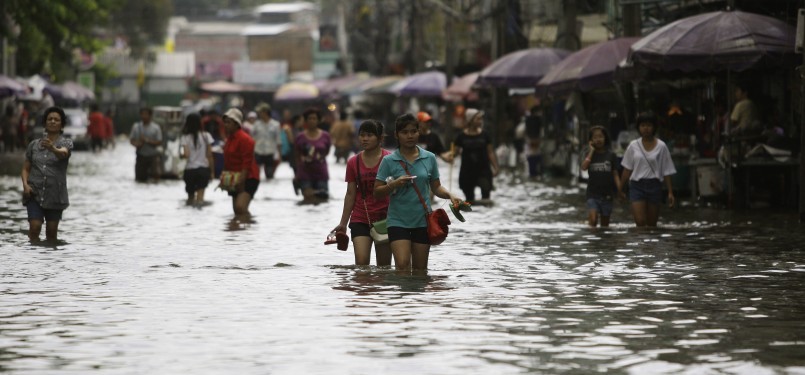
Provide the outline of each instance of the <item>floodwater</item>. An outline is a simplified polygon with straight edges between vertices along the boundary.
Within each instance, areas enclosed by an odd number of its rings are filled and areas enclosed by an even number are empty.
[[[340,219],[344,166],[331,166],[331,201],[317,206],[299,206],[290,183],[290,170],[283,163],[275,181],[262,183],[252,204],[253,222],[234,222],[228,195],[208,188],[209,207],[187,208],[181,180],[139,185],[133,182],[134,149],[120,142],[117,148],[96,155],[77,151],[71,161],[68,182],[72,206],[66,210],[57,246],[28,244],[18,176],[0,177],[0,372],[12,374],[94,373],[115,374],[585,374],[590,373],[805,374],[805,235],[794,214],[755,211],[750,214],[687,206],[662,212],[660,229],[634,230],[623,205],[616,208],[610,230],[586,228],[581,190],[563,182],[511,184],[500,179],[493,207],[476,207],[463,224],[455,220],[446,244],[432,248],[427,275],[401,275],[390,269],[353,267],[353,255],[322,244],[328,232]]]

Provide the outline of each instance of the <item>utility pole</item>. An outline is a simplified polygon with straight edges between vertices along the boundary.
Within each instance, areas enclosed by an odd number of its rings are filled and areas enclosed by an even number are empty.
[[[805,48],[801,48],[800,52],[802,55],[802,64],[799,68],[800,78],[800,131],[799,166],[799,219],[800,223],[805,223],[805,183],[802,182],[805,181]],[[805,8],[799,10],[797,30],[799,34],[795,37],[800,40],[800,43],[805,43],[805,14]],[[805,6],[805,1],[803,2]]]

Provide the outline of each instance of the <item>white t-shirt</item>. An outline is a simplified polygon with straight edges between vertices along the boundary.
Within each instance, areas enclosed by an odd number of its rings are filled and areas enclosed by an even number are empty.
[[[202,131],[198,133],[198,141],[194,143],[192,134],[186,134],[181,137],[181,145],[185,147],[188,153],[188,161],[185,169],[192,169],[210,167],[206,156],[206,147],[212,144],[213,140],[212,136],[207,131]]]
[[[641,139],[636,139],[631,142],[624,153],[621,164],[623,167],[632,171],[630,178],[631,181],[637,181],[643,179],[657,179],[661,181],[667,176],[675,174],[676,172],[670,153],[665,143],[661,140],[657,139],[657,144],[651,151],[647,151],[643,148]]]

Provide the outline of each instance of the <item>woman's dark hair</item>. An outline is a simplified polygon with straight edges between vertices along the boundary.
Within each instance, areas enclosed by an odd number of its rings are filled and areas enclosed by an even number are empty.
[[[316,115],[318,120],[321,121],[322,117],[322,115],[318,108],[312,107],[310,107],[303,112],[303,117],[305,121],[306,121],[309,115],[314,114]]]
[[[611,139],[609,134],[607,130],[603,126],[597,125],[590,128],[588,134],[588,140],[591,140],[593,135],[594,131],[598,130],[601,131],[604,137],[604,147],[607,148],[611,147]]]
[[[640,113],[639,113],[636,119],[636,124],[639,129],[640,123],[650,123],[652,126],[652,134],[656,136],[657,128],[657,117],[653,111],[645,111]]]
[[[359,127],[358,133],[368,133],[376,135],[380,140],[383,136],[384,132],[384,125],[379,121],[369,119],[371,120],[366,120],[361,123]]]
[[[290,123],[292,127],[294,126],[299,119],[303,119],[302,115],[293,115],[290,120]]]
[[[184,126],[182,130],[182,134],[191,134],[193,139],[194,147],[198,146],[197,145],[197,141],[199,132],[201,128],[201,116],[196,113],[189,113],[186,118]]]
[[[395,134],[396,134],[403,130],[407,125],[412,124],[418,129],[419,125],[418,121],[414,115],[409,113],[401,115],[395,120]]]
[[[60,133],[62,133],[65,131],[63,130],[66,125],[66,115],[64,111],[59,107],[54,107],[56,106],[46,109],[43,115],[43,123],[46,128],[47,124],[47,117],[48,117],[50,113],[57,113],[59,116],[61,120],[61,128]]]
[[[638,125],[641,123],[648,122],[656,126],[657,118],[653,111],[645,111],[639,113],[636,119],[636,121]]]

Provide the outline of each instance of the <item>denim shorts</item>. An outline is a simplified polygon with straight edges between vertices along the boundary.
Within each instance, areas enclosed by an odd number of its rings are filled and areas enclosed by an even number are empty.
[[[414,243],[426,244],[430,244],[430,240],[428,238],[427,227],[417,228],[388,227],[388,231],[389,241],[393,242],[397,240],[408,240]]]
[[[629,195],[630,201],[635,202],[643,201],[654,204],[660,204],[662,200],[662,182],[657,179],[642,179],[637,181],[629,181]]]
[[[59,209],[43,209],[39,203],[36,200],[32,199],[26,203],[28,220],[51,221],[60,221],[62,218],[62,214],[63,210]]]
[[[592,210],[596,210],[601,216],[605,216],[610,217],[613,210],[613,204],[612,200],[603,199],[595,198],[588,198],[586,204],[588,209]]]

